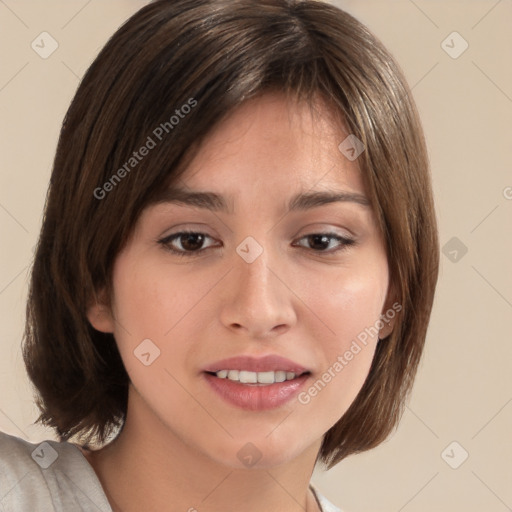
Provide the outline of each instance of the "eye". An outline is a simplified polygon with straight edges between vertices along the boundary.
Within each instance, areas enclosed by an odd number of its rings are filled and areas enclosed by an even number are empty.
[[[191,257],[201,253],[213,245],[204,246],[205,240],[213,238],[205,233],[192,231],[182,231],[170,235],[157,241],[168,251],[179,256]],[[356,244],[356,241],[350,238],[339,235],[335,233],[330,232],[328,233],[314,233],[306,235],[300,238],[299,241],[305,240],[310,247],[309,248],[312,252],[331,254]],[[304,247],[300,242],[299,246]]]
[[[187,231],[182,231],[171,235],[157,241],[169,251],[180,256],[192,256],[205,250],[203,245],[206,238],[212,239],[209,235],[201,232]],[[181,247],[176,248],[176,244]]]
[[[312,249],[315,252],[327,253],[330,254],[345,249],[349,246],[356,244],[355,240],[330,232],[328,233],[314,233],[306,235],[298,240],[306,240],[308,244],[312,244],[317,247]],[[332,250],[324,250],[332,246],[333,241],[337,242],[338,245]]]

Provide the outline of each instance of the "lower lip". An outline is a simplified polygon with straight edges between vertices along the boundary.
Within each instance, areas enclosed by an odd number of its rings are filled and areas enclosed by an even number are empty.
[[[305,374],[292,380],[279,383],[264,385],[255,385],[245,384],[225,378],[219,378],[214,375],[208,373],[204,373],[206,380],[215,392],[216,392],[226,401],[231,404],[243,409],[255,411],[268,410],[276,408],[286,403],[296,396],[304,385],[310,374]]]

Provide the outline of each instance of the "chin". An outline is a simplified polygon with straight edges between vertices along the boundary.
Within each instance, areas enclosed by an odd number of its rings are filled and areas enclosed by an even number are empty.
[[[259,437],[250,438],[246,436],[242,440],[230,439],[228,446],[224,445],[213,452],[210,450],[210,456],[219,463],[225,466],[235,469],[261,470],[265,469],[269,469],[289,463],[298,457],[304,454],[305,451],[314,447],[307,445],[304,440],[297,440],[295,444],[291,444],[293,441],[289,437],[278,440],[272,440],[265,434],[260,434]],[[316,450],[312,458],[316,458]],[[319,441],[318,448],[321,446]]]

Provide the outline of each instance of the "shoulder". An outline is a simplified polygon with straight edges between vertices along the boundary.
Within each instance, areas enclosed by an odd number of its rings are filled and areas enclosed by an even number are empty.
[[[310,482],[310,486],[312,489],[321,507],[322,512],[345,512],[333,504],[324,496],[321,493],[318,489],[314,484]]]
[[[93,470],[77,447],[70,443],[47,440],[39,443],[32,443],[17,437],[0,432],[0,510],[7,512],[25,512],[37,510],[56,512],[70,510],[111,512],[111,509]]]

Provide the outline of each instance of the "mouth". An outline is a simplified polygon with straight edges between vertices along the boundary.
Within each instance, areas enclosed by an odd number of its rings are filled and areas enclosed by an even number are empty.
[[[202,373],[210,389],[227,404],[250,411],[260,411],[278,408],[293,399],[305,385],[312,375],[312,371],[295,362],[277,355],[268,355],[263,357],[241,356],[221,360],[203,368]]]
[[[233,370],[229,370],[227,377],[217,377],[217,373],[224,375],[225,369],[218,372],[203,372],[204,378],[209,389],[226,404],[248,411],[264,411],[279,408],[296,397],[309,379],[311,374],[307,371],[299,375],[289,374],[287,379],[281,382],[243,382],[239,379],[255,381],[254,374],[262,380],[281,379],[283,375],[281,371],[271,372],[252,372]],[[234,379],[236,372],[238,373],[238,379]],[[231,373],[233,380],[228,377]]]
[[[294,398],[306,384],[312,374],[310,370],[291,360],[276,354],[268,354],[264,356],[255,357],[250,355],[243,355],[221,360],[202,368],[202,374],[210,390],[226,404],[250,411],[263,411],[280,407]]]

